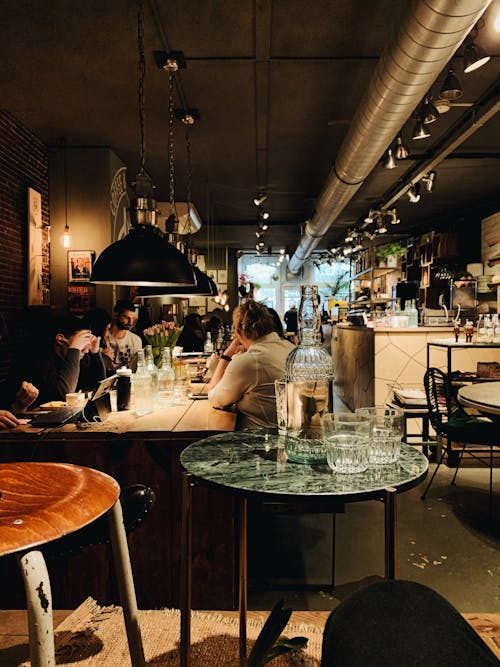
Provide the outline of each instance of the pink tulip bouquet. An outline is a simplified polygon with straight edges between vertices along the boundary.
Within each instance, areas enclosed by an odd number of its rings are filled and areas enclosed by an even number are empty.
[[[179,327],[175,326],[174,322],[169,322],[163,321],[159,324],[156,324],[148,328],[144,329],[143,334],[147,344],[151,344],[155,363],[158,367],[162,357],[163,349],[168,346],[172,350],[176,345],[178,339],[183,327]]]

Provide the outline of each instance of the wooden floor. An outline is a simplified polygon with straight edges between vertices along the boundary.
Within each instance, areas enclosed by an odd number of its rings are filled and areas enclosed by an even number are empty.
[[[29,644],[27,632],[27,620],[26,613],[22,610],[0,610],[0,667],[14,667],[29,657]],[[464,617],[478,633],[500,660],[500,614],[463,614]],[[291,620],[296,623],[305,623],[322,629],[330,612],[324,611],[312,611],[300,612],[293,612]],[[72,612],[65,610],[55,610],[53,614],[55,628]],[[263,621],[267,618],[268,612],[249,611],[248,614],[249,618],[255,618]],[[237,617],[237,612],[223,612],[223,614],[232,617]]]

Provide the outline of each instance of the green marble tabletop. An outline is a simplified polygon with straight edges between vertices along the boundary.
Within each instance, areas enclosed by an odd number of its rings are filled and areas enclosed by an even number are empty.
[[[287,462],[284,450],[284,438],[273,431],[260,430],[226,433],[201,440],[187,447],[181,454],[181,463],[186,471],[205,481],[243,493],[267,494],[315,498],[319,496],[336,498],[347,501],[351,497],[361,500],[376,496],[387,487],[395,487],[399,492],[412,487],[425,478],[428,468],[427,458],[414,447],[402,444],[400,458],[395,464],[373,466],[363,473],[351,474],[333,473],[326,463],[314,466]]]

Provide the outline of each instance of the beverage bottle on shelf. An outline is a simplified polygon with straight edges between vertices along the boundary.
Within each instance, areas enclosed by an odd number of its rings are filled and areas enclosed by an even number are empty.
[[[491,343],[493,342],[494,334],[494,330],[492,321],[491,317],[488,313],[484,318],[485,324],[485,341],[483,341],[487,343]]]
[[[480,314],[478,319],[477,326],[477,343],[482,343],[486,342],[486,331],[485,326],[484,315]]]
[[[211,339],[211,333],[207,332],[205,341],[204,346],[204,353],[207,354],[212,354],[214,350],[213,343]]]
[[[158,398],[160,407],[165,407],[171,404],[171,400],[172,396],[175,377],[174,371],[172,367],[172,361],[170,349],[169,347],[164,347],[162,355],[161,366],[158,372]]]
[[[151,377],[151,399],[153,408],[157,407],[158,403],[158,368],[154,362],[154,358],[152,349],[152,345],[147,345],[145,349],[145,355],[146,367]]]
[[[409,328],[417,328],[418,326],[418,311],[416,307],[416,303],[415,300],[411,300],[411,302],[409,312]]]
[[[496,343],[500,343],[500,318],[498,314],[494,314],[493,316],[492,314],[493,330],[493,342]]]
[[[134,397],[135,409],[135,413],[140,416],[152,412],[151,389],[152,382],[151,375],[147,368],[145,358],[145,353],[144,349],[140,349],[137,353],[137,368],[132,378]]]

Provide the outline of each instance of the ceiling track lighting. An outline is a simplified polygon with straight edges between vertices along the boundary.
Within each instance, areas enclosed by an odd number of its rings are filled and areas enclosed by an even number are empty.
[[[397,163],[392,150],[391,148],[388,148],[385,155],[383,162],[383,168],[388,169],[393,169],[397,167]]]
[[[386,211],[387,214],[390,219],[390,224],[395,225],[400,224],[400,220],[397,214],[397,212],[396,208],[394,208]]]
[[[409,198],[410,203],[417,203],[419,202],[421,197],[420,190],[420,183],[417,183],[413,185],[408,189],[407,194]]]
[[[145,169],[146,140],[145,133],[145,84],[146,66],[143,39],[143,0],[138,0],[137,41],[139,61],[138,97],[139,103],[139,119],[141,143],[140,148],[140,169],[134,185],[136,196],[132,201],[130,210],[131,228],[126,236],[107,247],[97,258],[92,271],[91,282],[101,284],[144,286],[192,286],[195,282],[194,272],[187,258],[172,245],[167,240],[156,224],[157,210],[153,183]]]
[[[187,126],[191,126],[195,124],[200,118],[200,114],[198,109],[193,108],[191,109],[175,109],[175,117],[182,123]]]
[[[463,91],[459,82],[454,72],[453,68],[449,68],[447,75],[440,92],[440,98],[447,100],[453,100],[457,99],[463,95]]]
[[[173,51],[169,52],[161,51],[154,51],[153,54],[156,64],[159,68],[173,73],[181,69],[186,69],[186,63],[184,55],[182,51]]]
[[[430,94],[424,97],[422,109],[422,117],[423,123],[427,125],[437,121],[440,115],[439,111],[433,103]]]
[[[433,170],[421,178],[421,181],[424,185],[427,192],[432,193],[434,190],[437,175],[436,171]]]
[[[400,132],[397,137],[396,140],[395,156],[397,160],[400,160],[408,158],[409,152],[407,148],[403,142],[402,133]]]
[[[420,105],[420,110],[417,117],[417,121],[413,129],[412,136],[412,140],[419,140],[427,138],[431,136],[431,135],[425,124],[423,112],[423,105]]]
[[[261,207],[263,203],[267,200],[268,196],[265,192],[260,192],[254,197],[253,201],[254,205],[258,207]]]
[[[469,73],[478,69],[487,63],[491,58],[482,47],[475,42],[480,28],[484,26],[484,20],[480,19],[479,21],[466,38],[466,46],[463,57],[464,67],[464,73]]]

